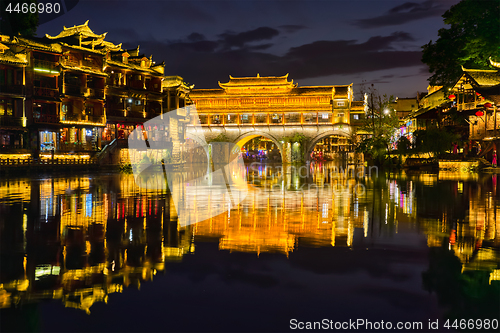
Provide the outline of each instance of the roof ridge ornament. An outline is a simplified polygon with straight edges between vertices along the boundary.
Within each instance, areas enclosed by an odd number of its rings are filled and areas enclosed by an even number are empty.
[[[490,55],[489,60],[489,61],[491,65],[492,66],[496,68],[500,69],[500,62],[493,61],[492,57]]]

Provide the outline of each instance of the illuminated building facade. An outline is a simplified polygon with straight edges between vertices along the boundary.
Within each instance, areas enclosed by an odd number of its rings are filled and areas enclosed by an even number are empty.
[[[365,115],[364,108],[353,101],[353,85],[311,86],[300,87],[288,79],[288,74],[284,76],[272,77],[244,77],[238,78],[230,76],[229,83],[219,83],[220,89],[195,89],[189,94],[195,104],[201,125],[204,129],[207,138],[223,133],[232,141],[242,146],[250,140],[258,136],[263,136],[272,141],[279,149],[284,161],[292,161],[293,143],[285,142],[284,137],[291,136],[295,133],[300,133],[309,139],[309,146],[304,148],[308,157],[317,142],[331,135],[349,136],[351,132],[351,125],[358,125]]]
[[[288,75],[277,77],[249,77],[239,78],[231,77],[228,83],[219,83],[220,89],[194,89],[191,93],[191,97],[196,105],[200,118],[201,126],[232,126],[245,125],[264,126],[294,124],[308,124],[323,125],[341,124],[350,125],[350,108],[353,96],[352,85],[338,86],[317,86],[301,87],[288,80]]]
[[[188,94],[192,87],[185,84],[180,77],[164,77],[164,63],[156,64],[149,58],[139,53],[139,47],[132,50],[124,50],[118,45],[105,41],[106,33],[96,34],[89,28],[88,21],[81,25],[63,29],[58,35],[41,38],[31,38],[0,36],[0,125],[0,146],[2,153],[21,152],[25,155],[56,151],[61,159],[64,154],[93,154],[115,139],[127,139],[130,132],[139,127],[146,121],[172,109],[176,106],[190,104]],[[184,139],[184,121],[182,121],[180,134],[176,132],[171,141],[178,143]],[[165,88],[164,81],[171,82]]]
[[[139,52],[139,46],[135,49],[131,50],[120,50],[109,52],[106,56],[107,90],[106,99],[108,123],[102,135],[103,141],[109,142],[115,139],[127,139],[128,135],[139,125],[143,123],[146,119],[154,118],[162,113],[162,85],[164,69],[164,63],[156,64],[152,61],[152,56],[148,58]]]
[[[26,128],[26,113],[25,115],[26,91],[25,83],[26,77],[26,68],[29,64],[27,51],[18,52],[3,43],[4,38],[0,36],[0,149],[20,149],[28,147],[29,139],[28,132]]]
[[[500,124],[500,115],[497,111],[500,106],[500,63],[490,60],[490,65],[496,69],[488,70],[481,70],[467,69],[463,68],[463,75],[452,88],[448,97],[455,102],[457,110],[462,113],[464,117],[468,118],[469,128],[469,136],[470,140],[492,141],[499,139],[498,127]]]

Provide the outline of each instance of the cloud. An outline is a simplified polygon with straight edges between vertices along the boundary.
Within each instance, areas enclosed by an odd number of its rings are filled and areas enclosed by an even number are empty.
[[[199,33],[194,32],[189,35],[188,34],[187,40],[191,42],[195,42],[202,41],[206,39],[204,35]]]
[[[404,24],[408,22],[436,16],[441,16],[448,7],[449,6],[440,1],[428,0],[420,3],[412,2],[407,2],[392,8],[382,15],[375,17],[357,20],[353,24],[361,28],[368,29],[387,26],[391,26]]]
[[[420,50],[416,51],[400,50],[400,45],[414,40],[413,36],[406,32],[397,32],[384,36],[374,36],[363,42],[356,40],[323,40],[292,47],[283,55],[277,55],[267,51],[274,44],[266,43],[254,45],[248,43],[271,39],[279,33],[274,29],[265,27],[243,32],[220,34],[218,40],[207,40],[202,34],[192,33],[185,40],[160,43],[155,41],[135,43],[141,45],[141,50],[154,55],[156,62],[166,60],[166,75],[182,75],[186,81],[196,84],[196,88],[217,88],[217,81],[226,82],[229,76],[254,76],[258,73],[263,76],[275,76],[289,73],[292,79],[304,79],[324,77],[335,75],[348,75],[413,66],[422,66]]]
[[[287,33],[293,33],[300,30],[306,29],[309,27],[302,25],[282,25],[278,27]]]
[[[218,35],[226,48],[237,47],[242,47],[246,44],[252,42],[272,39],[273,38],[279,35],[279,31],[273,28],[267,27],[260,27],[253,30],[237,33],[232,32],[228,32]]]

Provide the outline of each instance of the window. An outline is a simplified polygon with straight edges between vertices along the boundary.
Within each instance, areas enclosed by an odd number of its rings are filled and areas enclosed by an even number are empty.
[[[344,113],[338,113],[338,117],[344,117]]]
[[[328,119],[328,114],[327,113],[323,113],[322,115],[322,119]]]
[[[359,115],[355,114],[354,116],[353,114],[353,119],[358,120],[359,120]]]

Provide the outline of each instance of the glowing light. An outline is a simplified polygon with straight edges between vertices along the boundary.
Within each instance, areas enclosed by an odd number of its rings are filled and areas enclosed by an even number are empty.
[[[54,71],[46,69],[38,68],[34,68],[34,71],[41,72],[45,72],[53,74],[59,74],[59,71]]]

